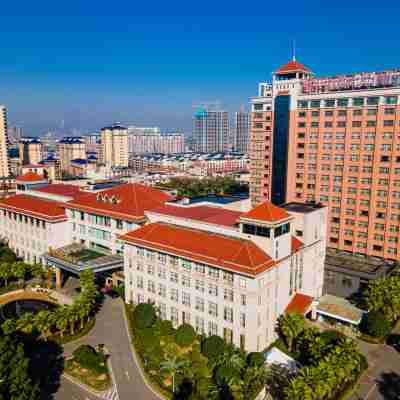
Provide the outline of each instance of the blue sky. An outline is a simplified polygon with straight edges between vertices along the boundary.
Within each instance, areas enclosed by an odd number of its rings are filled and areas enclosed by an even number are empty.
[[[22,124],[26,134],[37,134],[49,129],[55,129],[63,119],[67,129],[77,128],[88,132],[115,121],[140,125],[157,125],[164,129],[183,129],[190,134],[193,103],[218,100],[232,113],[247,103],[250,97],[256,95],[258,82],[270,79],[272,71],[291,58],[291,42],[295,37],[297,45],[297,59],[310,67],[319,75],[375,70],[400,67],[399,2],[388,0],[380,2],[364,0],[325,2],[318,1],[254,2],[201,1],[171,2],[106,1],[36,1],[24,0],[17,2],[6,2],[1,6],[0,25],[1,48],[0,69],[0,102],[8,107],[10,122]]]

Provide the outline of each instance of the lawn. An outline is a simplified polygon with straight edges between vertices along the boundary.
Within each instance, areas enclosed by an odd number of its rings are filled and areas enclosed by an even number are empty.
[[[71,254],[72,257],[77,259],[82,262],[85,262],[104,256],[104,254],[98,252],[90,249],[83,249],[83,250],[72,253]]]

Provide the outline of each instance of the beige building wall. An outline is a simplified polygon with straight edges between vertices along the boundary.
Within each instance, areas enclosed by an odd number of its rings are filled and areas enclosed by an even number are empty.
[[[70,140],[67,138],[63,138],[58,144],[58,149],[60,164],[61,171],[65,171],[72,174],[72,169],[70,164],[71,160],[78,159],[86,159],[86,143],[82,140],[77,139],[79,138],[74,138]]]
[[[0,105],[0,177],[8,177],[10,173],[9,169],[8,148],[7,120],[7,111],[5,107]]]
[[[32,142],[32,143],[25,141],[19,141],[19,152],[22,165],[26,165],[30,164],[35,165],[39,163],[39,162],[43,160],[43,148],[42,143],[38,142]]]
[[[104,164],[107,168],[118,167],[128,167],[128,133],[126,128],[120,127],[109,127],[101,129],[101,142],[100,163]]]

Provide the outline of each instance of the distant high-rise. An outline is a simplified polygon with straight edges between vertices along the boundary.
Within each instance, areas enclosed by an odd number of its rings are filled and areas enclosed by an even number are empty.
[[[213,152],[224,152],[229,150],[229,119],[228,112],[219,110],[213,110],[201,107],[199,107],[195,112],[193,118],[193,135],[195,143],[195,149],[196,151],[208,153]]]
[[[8,137],[10,144],[17,144],[23,135],[23,130],[21,126],[17,126],[16,125],[8,127]]]
[[[129,135],[160,135],[161,131],[159,127],[142,127],[132,126],[128,126],[127,129]]]
[[[60,162],[60,167],[62,172],[67,172],[71,173],[71,160],[82,159],[86,159],[86,144],[84,140],[80,137],[65,137],[59,141],[58,146],[58,150]]]
[[[248,148],[250,132],[250,113],[241,111],[235,113],[235,124],[233,142],[233,146],[234,150],[243,153],[248,153]]]
[[[38,164],[43,158],[43,147],[40,138],[32,137],[24,137],[20,139],[18,145],[19,150],[19,154],[20,160],[22,165],[33,164]]]
[[[7,111],[4,106],[0,106],[0,177],[9,177],[9,168],[8,149],[8,145],[7,122]]]
[[[126,128],[119,125],[113,125],[115,126],[106,127],[101,129],[101,143],[100,162],[108,168],[117,167],[128,167],[128,132]]]

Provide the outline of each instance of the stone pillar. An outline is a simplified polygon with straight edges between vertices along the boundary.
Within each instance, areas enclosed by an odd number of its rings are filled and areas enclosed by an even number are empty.
[[[56,289],[61,289],[62,285],[62,273],[60,268],[55,268],[56,276]]]

